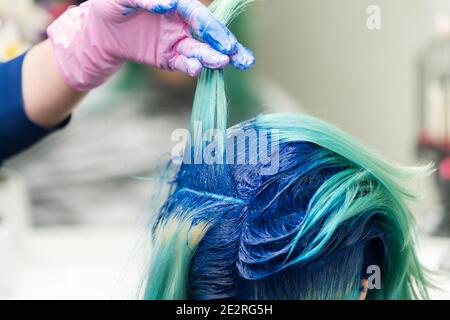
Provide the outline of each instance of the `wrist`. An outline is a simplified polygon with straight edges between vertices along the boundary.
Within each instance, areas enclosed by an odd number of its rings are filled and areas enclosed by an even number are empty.
[[[51,43],[47,40],[31,49],[26,56],[22,68],[22,90],[23,102],[25,113],[31,122],[45,128],[53,128],[61,124],[70,114],[75,106],[83,96],[84,94],[76,91],[67,84],[57,67],[54,57]]]

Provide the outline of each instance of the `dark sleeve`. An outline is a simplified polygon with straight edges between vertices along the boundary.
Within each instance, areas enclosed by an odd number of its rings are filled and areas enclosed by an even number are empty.
[[[15,59],[5,63],[0,63],[0,163],[5,160],[21,152],[39,141],[52,132],[62,128],[69,122],[69,118],[56,128],[52,129],[43,128],[30,121],[25,113],[22,94],[22,66],[26,54]]]

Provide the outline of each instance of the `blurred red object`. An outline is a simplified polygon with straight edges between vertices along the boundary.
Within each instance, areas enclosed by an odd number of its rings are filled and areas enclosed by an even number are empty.
[[[439,171],[440,177],[444,180],[449,181],[450,179],[450,157],[446,157],[448,158],[444,158],[440,163],[439,167]]]
[[[70,6],[74,5],[74,3],[70,2],[66,3],[60,3],[50,6],[48,10],[52,18],[52,21],[56,20],[56,19],[64,13]]]

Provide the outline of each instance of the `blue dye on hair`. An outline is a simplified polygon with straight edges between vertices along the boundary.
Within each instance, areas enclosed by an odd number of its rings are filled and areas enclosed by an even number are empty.
[[[377,265],[381,271],[381,289],[369,292],[368,299],[410,299],[427,297],[427,283],[414,248],[414,220],[405,202],[413,196],[398,182],[426,174],[430,167],[406,168],[390,164],[369,151],[339,129],[315,118],[292,114],[262,115],[228,130],[228,148],[232,142],[230,138],[250,130],[264,130],[278,128],[280,139],[271,141],[279,144],[279,170],[271,175],[261,175],[262,164],[236,164],[229,160],[226,165],[184,164],[180,167],[170,195],[160,211],[154,226],[154,238],[155,248],[145,295],[146,299],[198,299],[202,300],[233,299],[359,299],[361,280],[370,277],[366,272],[369,265]],[[170,273],[179,274],[182,269],[184,283],[172,283]],[[155,271],[162,268],[172,270],[162,281]],[[244,144],[237,153],[249,153],[248,144]]]

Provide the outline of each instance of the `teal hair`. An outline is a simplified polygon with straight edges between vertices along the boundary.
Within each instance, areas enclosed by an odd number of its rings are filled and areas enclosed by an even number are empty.
[[[214,129],[226,134],[226,151],[235,146],[235,138],[248,132],[277,132],[264,142],[261,135],[257,135],[258,150],[270,150],[270,158],[280,164],[277,171],[262,175],[267,163],[237,163],[236,159],[242,155],[247,159],[255,151],[246,143],[238,146],[224,164],[181,164],[174,180],[169,182],[171,190],[152,225],[152,250],[143,295],[147,299],[359,299],[361,279],[367,279],[367,266],[376,265],[381,269],[381,288],[369,292],[368,299],[415,299],[428,297],[426,273],[418,260],[415,248],[415,221],[406,203],[416,197],[403,184],[429,173],[432,167],[402,167],[384,160],[339,129],[316,118],[293,114],[275,114],[263,115],[226,130],[226,112],[227,108],[223,72],[207,70],[201,75],[195,98],[191,126],[193,134],[197,122],[201,122],[203,131]],[[215,0],[212,10],[221,21],[228,23],[250,0]]]
[[[290,114],[274,114],[257,118],[258,126],[268,129],[275,127],[280,130],[280,143],[286,143],[302,141],[315,144],[334,155],[339,155],[339,161],[344,160],[343,166],[348,163],[352,164],[328,180],[321,186],[310,200],[307,217],[295,238],[295,244],[310,231],[317,227],[317,222],[327,215],[332,206],[342,201],[342,205],[334,210],[333,218],[328,217],[327,225],[318,225],[321,229],[307,251],[293,260],[295,264],[310,258],[328,242],[340,225],[350,222],[359,215],[368,213],[379,214],[383,217],[382,232],[390,233],[386,244],[389,248],[385,273],[382,290],[375,291],[373,298],[384,299],[402,299],[427,298],[427,281],[415,250],[415,221],[405,201],[413,200],[417,197],[400,183],[429,175],[433,169],[432,165],[417,167],[402,167],[384,160],[360,144],[348,134],[316,118]],[[336,160],[328,155],[321,159],[323,165]],[[365,193],[364,197],[360,196],[361,192]]]
[[[344,132],[316,118],[293,114],[269,114],[241,124],[228,130],[229,139],[250,129],[262,130],[277,129],[277,138],[272,141],[271,151],[278,143],[280,170],[262,178],[260,164],[226,165],[219,170],[210,165],[182,165],[172,186],[173,190],[160,211],[154,226],[152,261],[145,293],[147,299],[354,299],[359,296],[360,282],[369,264],[379,266],[382,280],[381,289],[369,291],[368,299],[406,299],[427,298],[427,280],[415,250],[415,222],[406,202],[415,198],[402,183],[430,173],[431,166],[406,168],[389,163],[365,148]],[[245,146],[237,152],[249,154],[249,149]]]
[[[198,81],[197,88],[194,100],[190,126],[192,135],[194,134],[196,123],[202,123],[202,132],[207,132],[211,130],[216,130],[224,136],[227,125],[227,110],[228,106],[227,97],[225,91],[224,70],[204,70],[200,76]],[[211,4],[210,9],[216,18],[224,24],[229,24],[254,0],[216,0]]]

